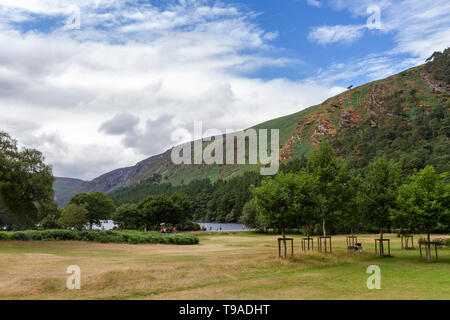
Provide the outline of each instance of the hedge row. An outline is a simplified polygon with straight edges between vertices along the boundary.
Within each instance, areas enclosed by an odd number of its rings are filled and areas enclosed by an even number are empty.
[[[195,236],[185,235],[171,235],[154,232],[122,231],[86,231],[64,230],[26,230],[28,231],[6,232],[0,232],[0,240],[38,241],[43,240],[53,241],[66,240],[88,241],[92,242],[109,243],[123,243],[138,244],[142,243],[163,244],[192,245],[199,243],[199,238]]]

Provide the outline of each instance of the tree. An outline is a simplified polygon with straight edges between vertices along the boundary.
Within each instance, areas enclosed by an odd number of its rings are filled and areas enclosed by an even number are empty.
[[[398,213],[401,217],[408,216],[401,221],[406,221],[408,226],[412,225],[418,229],[427,233],[427,239],[430,244],[430,237],[431,233],[438,230],[442,230],[448,227],[450,216],[450,185],[444,182],[449,173],[439,175],[431,165],[424,168],[424,169],[409,176],[406,183],[402,185],[399,189],[397,200],[399,207]],[[429,245],[427,247],[427,259],[431,260],[430,249]]]
[[[112,200],[107,197],[103,192],[95,192],[91,193],[83,193],[76,195],[71,199],[69,203],[79,205],[84,205],[87,211],[88,211],[89,229],[92,230],[93,225],[101,226],[102,221],[108,220],[115,209],[115,206]]]
[[[148,231],[155,226],[159,226],[163,223],[171,225],[174,225],[186,223],[190,216],[192,215],[193,207],[192,203],[184,193],[177,192],[169,196],[164,194],[156,195],[150,195],[138,204],[137,209],[139,213],[141,223],[146,229]]]
[[[307,166],[307,172],[315,177],[314,181],[316,190],[318,214],[322,224],[323,236],[327,237],[327,230],[326,226],[327,222],[335,218],[336,213],[345,201],[343,197],[345,195],[344,188],[345,183],[348,181],[347,168],[343,162],[337,158],[335,153],[328,142],[324,141],[317,149],[312,152],[308,159]],[[327,243],[325,240],[324,250],[327,251]]]
[[[64,209],[62,208],[56,208],[55,210],[47,211],[47,215],[41,220],[40,224],[40,228],[45,229],[57,229],[60,227],[59,220],[61,216]]]
[[[368,167],[364,185],[364,195],[365,211],[367,220],[380,230],[380,249],[381,255],[384,255],[383,241],[383,232],[391,226],[393,219],[393,213],[396,207],[397,194],[401,179],[401,164],[393,161],[388,161],[382,158],[378,158],[371,162]]]
[[[139,224],[144,227],[147,232],[151,230],[152,227],[157,225],[160,219],[156,217],[156,214],[154,209],[155,205],[155,198],[158,197],[154,195],[150,195],[139,203],[137,206],[139,217]]]
[[[261,221],[256,205],[256,200],[257,199],[253,198],[245,204],[243,208],[242,215],[240,218],[240,222],[244,224],[246,227],[255,229],[259,230],[263,230],[264,229],[264,225]]]
[[[192,214],[193,209],[193,205],[185,193],[177,192],[170,196],[170,200],[173,202],[174,210],[168,213],[167,218],[165,222],[173,225],[178,224],[182,224],[186,222]]]
[[[311,236],[314,227],[317,223],[318,219],[320,216],[320,211],[318,208],[318,204],[319,198],[316,193],[317,179],[318,178],[311,175],[304,171],[301,171],[296,174],[297,178],[297,192],[296,199],[297,221],[297,225],[302,226],[308,238]]]
[[[138,209],[141,219],[141,223],[146,227],[146,231],[150,231],[153,226],[159,226],[163,223],[169,223],[168,221],[175,213],[176,209],[174,204],[170,197],[166,195],[159,195],[155,196],[151,195],[138,204]]]
[[[38,221],[39,217],[39,213],[38,206],[53,201],[53,184],[54,180],[51,168],[45,164],[43,154],[36,150],[28,149],[18,150],[17,141],[13,140],[7,133],[0,132],[0,200],[8,213],[14,217],[18,222],[28,227],[34,227]]]
[[[281,229],[284,245],[284,258],[286,258],[287,251],[286,242],[286,229],[295,225],[298,211],[296,200],[297,200],[299,180],[295,174],[287,174],[279,173],[274,179],[268,178],[263,181],[262,186],[253,189],[253,193],[257,209],[260,213],[261,222],[267,227],[273,227]]]
[[[56,229],[58,228],[58,224],[57,222],[61,214],[62,209],[58,208],[57,203],[54,201],[49,201],[47,202],[38,204],[38,209],[39,227],[43,229]]]
[[[118,207],[112,215],[112,219],[115,224],[119,226],[119,228],[124,229],[137,230],[140,226],[140,222],[139,213],[136,205],[130,204],[125,204]]]
[[[74,229],[78,230],[82,230],[89,222],[88,211],[84,205],[68,204],[63,210],[61,216],[57,222],[64,228]]]
[[[344,202],[340,210],[341,215],[341,219],[345,224],[346,226],[350,228],[351,236],[354,236],[354,232],[356,228],[360,227],[363,221],[363,211],[364,205],[363,194],[361,188],[363,184],[362,178],[358,175],[352,177],[347,183],[343,191],[346,193]]]
[[[0,201],[0,230],[5,230],[9,231],[14,230],[23,230],[27,228],[19,222],[18,222],[16,218],[8,213],[4,207],[2,205]]]

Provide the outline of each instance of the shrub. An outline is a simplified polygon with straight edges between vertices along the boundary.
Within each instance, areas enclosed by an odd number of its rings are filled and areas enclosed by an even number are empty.
[[[184,224],[180,224],[176,225],[177,229],[180,231],[200,231],[201,229],[200,225],[196,223],[192,222],[188,222]]]
[[[30,233],[31,232],[25,231],[19,231],[17,232],[16,232],[9,234],[11,240],[29,241],[32,240]]]
[[[162,234],[155,232],[121,231],[94,231],[62,230],[29,230],[27,231],[9,232],[11,233],[0,232],[0,240],[37,241],[47,240],[52,241],[64,241],[69,240],[84,241],[106,243],[121,243],[140,244],[142,243],[188,245],[199,244],[199,237],[188,235],[176,235]]]

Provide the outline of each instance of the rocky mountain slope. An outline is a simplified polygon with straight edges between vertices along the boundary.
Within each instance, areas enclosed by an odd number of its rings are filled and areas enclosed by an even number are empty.
[[[363,166],[374,157],[379,156],[404,160],[407,167],[421,167],[427,164],[433,164],[441,171],[448,171],[450,162],[449,149],[449,134],[450,125],[448,116],[450,91],[448,80],[436,75],[436,68],[442,74],[442,67],[436,67],[436,61],[410,69],[388,78],[363,85],[333,97],[320,104],[297,113],[263,123],[253,128],[280,129],[280,160],[285,161],[306,155],[325,138],[330,139],[338,153],[351,161],[355,167]],[[164,153],[149,158],[132,167],[119,169],[103,175],[89,182],[75,183],[72,189],[69,182],[65,184],[58,178],[55,186],[58,202],[63,205],[73,195],[80,192],[102,191],[109,193],[121,187],[135,185],[149,180],[156,176],[161,176],[163,182],[170,182],[175,185],[190,182],[197,179],[208,178],[214,181],[218,179],[228,179],[247,171],[257,169],[257,165],[174,165],[171,160],[171,149]],[[448,69],[449,49],[444,54],[444,63]]]

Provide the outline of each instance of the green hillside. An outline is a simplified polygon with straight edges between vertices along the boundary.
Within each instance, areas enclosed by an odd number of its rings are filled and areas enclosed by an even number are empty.
[[[280,129],[280,159],[283,164],[293,159],[300,159],[305,156],[325,139],[330,140],[336,151],[354,167],[359,168],[366,166],[369,161],[376,157],[403,160],[406,169],[421,168],[428,164],[432,164],[438,172],[449,171],[450,155],[449,151],[450,121],[448,114],[450,106],[449,98],[450,50],[446,49],[443,53],[436,53],[428,63],[405,71],[391,77],[360,86],[333,97],[320,104],[291,115],[268,121],[254,127],[256,129]],[[212,182],[229,180],[246,172],[256,172],[258,165],[174,165],[171,160],[171,149],[164,153],[145,160],[133,167],[115,170],[69,191],[59,192],[66,199],[79,192],[104,191],[113,195],[116,190],[126,187],[138,188],[153,181],[155,177],[160,177],[160,183],[170,183],[174,186],[187,185],[192,182],[208,178]]]
[[[351,160],[355,167],[365,166],[372,158],[379,156],[397,159],[404,159],[406,166],[410,168],[420,168],[432,163],[440,172],[449,170],[448,138],[450,125],[448,115],[449,104],[448,83],[434,79],[426,64],[388,78],[360,86],[329,99],[323,103],[297,113],[263,123],[253,128],[280,129],[281,162],[306,155],[325,138],[329,138],[340,155]],[[199,179],[208,178],[213,181],[229,178],[250,170],[255,170],[257,166],[245,165],[187,165],[175,166],[170,159],[170,152],[166,152],[161,159],[135,178],[132,184],[144,181],[156,173],[162,176],[164,181],[177,185]]]

